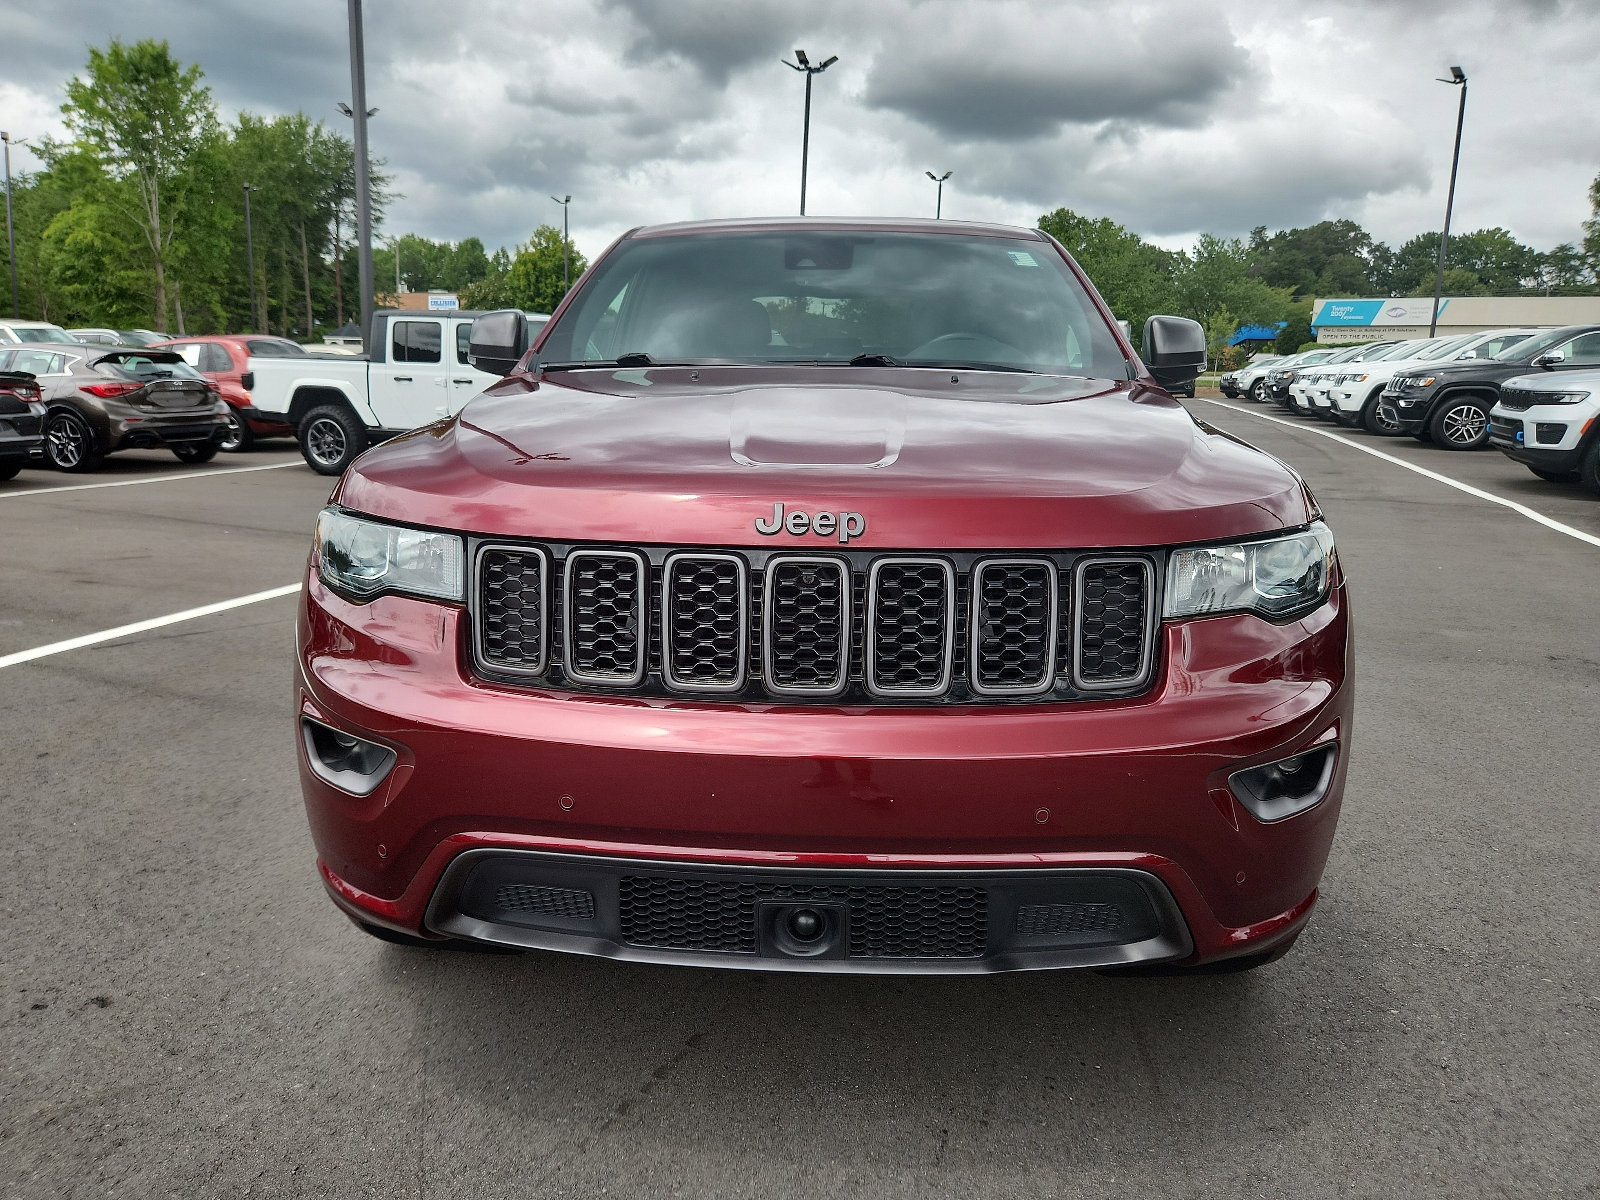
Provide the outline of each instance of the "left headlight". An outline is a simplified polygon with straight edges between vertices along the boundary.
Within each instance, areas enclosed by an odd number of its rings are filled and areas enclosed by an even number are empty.
[[[1246,611],[1279,620],[1299,615],[1316,607],[1328,596],[1334,543],[1332,532],[1319,521],[1297,534],[1258,541],[1177,550],[1169,556],[1164,617],[1173,618]]]
[[[464,546],[460,536],[387,524],[356,517],[333,505],[319,512],[315,535],[317,562],[321,579],[336,591],[363,601],[386,591],[454,601],[464,600]]]
[[[1591,393],[1587,391],[1569,391],[1565,392],[1555,392],[1531,393],[1539,404],[1554,404],[1559,405],[1580,403],[1590,398]]]

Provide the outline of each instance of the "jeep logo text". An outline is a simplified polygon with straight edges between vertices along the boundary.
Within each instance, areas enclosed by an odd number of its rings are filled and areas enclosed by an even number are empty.
[[[860,538],[866,531],[865,515],[855,512],[822,512],[812,515],[797,509],[785,513],[785,504],[774,502],[771,520],[759,517],[754,520],[754,527],[761,535],[772,536],[784,531],[794,535],[805,535],[808,531],[824,537],[837,533],[839,544],[848,544],[852,538]]]

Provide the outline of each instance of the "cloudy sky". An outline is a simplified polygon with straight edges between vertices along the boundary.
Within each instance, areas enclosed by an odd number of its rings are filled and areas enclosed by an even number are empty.
[[[1600,168],[1600,3],[1587,0],[1278,0],[1270,4],[1195,0],[687,0],[367,0],[367,67],[373,153],[386,159],[401,193],[387,229],[511,245],[560,215],[548,194],[572,193],[573,238],[591,256],[629,226],[684,218],[793,213],[797,203],[803,79],[778,61],[796,47],[840,61],[815,82],[809,212],[932,215],[935,191],[924,170],[954,171],[945,191],[945,215],[1028,225],[1057,205],[1111,217],[1168,246],[1186,245],[1201,230],[1233,235],[1348,215],[1393,244],[1441,223],[1457,92],[1433,79],[1458,62],[1471,78],[1455,228],[1501,225],[1540,249],[1579,238],[1588,185]],[[89,41],[166,37],[182,60],[200,62],[223,114],[304,110],[335,125],[349,88],[346,5],[336,0],[0,0],[9,69],[0,83],[0,126],[24,137],[60,131],[61,82],[82,68]]]

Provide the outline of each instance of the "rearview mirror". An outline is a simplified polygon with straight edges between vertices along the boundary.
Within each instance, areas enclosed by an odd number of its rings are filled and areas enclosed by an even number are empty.
[[[1559,351],[1553,351],[1537,356],[1531,364],[1538,367],[1551,367],[1559,365],[1565,361],[1565,354]]]
[[[1190,384],[1207,366],[1206,339],[1203,327],[1195,320],[1167,315],[1153,315],[1145,323],[1142,345],[1144,363],[1158,383],[1167,388]]]
[[[468,361],[475,369],[501,376],[510,374],[528,348],[530,341],[529,325],[525,314],[517,310],[501,310],[477,317],[472,324],[469,342]]]

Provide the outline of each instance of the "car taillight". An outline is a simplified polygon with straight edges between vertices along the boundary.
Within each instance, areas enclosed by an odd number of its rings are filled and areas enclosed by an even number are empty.
[[[7,394],[13,395],[20,401],[31,403],[39,402],[42,398],[42,394],[37,385],[27,384],[20,384],[16,385],[9,385],[0,389]]]
[[[110,383],[84,384],[82,390],[99,397],[106,398],[124,395],[141,389],[143,385],[135,382],[112,382]]]

